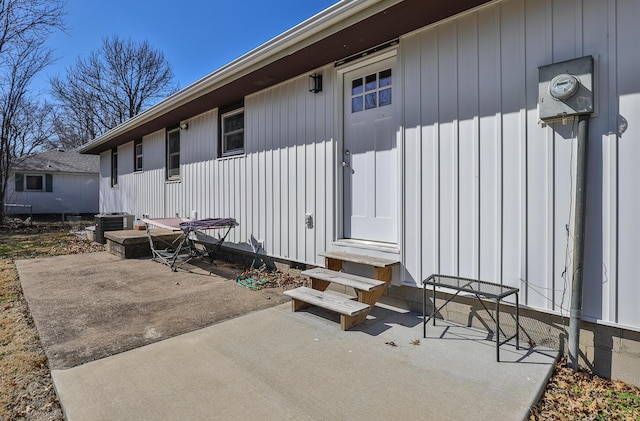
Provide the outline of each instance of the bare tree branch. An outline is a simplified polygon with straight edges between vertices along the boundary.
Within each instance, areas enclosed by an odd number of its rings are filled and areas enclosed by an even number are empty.
[[[48,142],[53,130],[50,105],[41,103],[29,96],[29,86],[35,75],[52,62],[51,51],[43,46],[47,36],[54,30],[63,28],[64,0],[0,0],[0,220],[4,218],[4,202],[9,178],[15,159],[32,152]]]
[[[138,44],[130,39],[122,39],[116,36],[103,39],[103,44],[99,50],[93,51],[87,58],[78,58],[75,64],[68,68],[64,77],[55,77],[50,80],[53,96],[65,113],[60,117],[65,121],[60,126],[59,138],[65,148],[75,147],[102,134],[119,124],[133,117],[152,105],[158,100],[176,91],[177,87],[173,81],[173,72],[163,53],[153,49],[146,40]]]

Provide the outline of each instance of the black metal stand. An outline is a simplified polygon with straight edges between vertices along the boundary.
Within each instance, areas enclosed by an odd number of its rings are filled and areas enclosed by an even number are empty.
[[[423,281],[423,338],[426,338],[426,326],[429,320],[433,320],[433,324],[435,327],[436,316],[446,305],[462,292],[473,294],[478,300],[489,315],[496,325],[495,333],[496,337],[496,361],[500,362],[500,346],[515,338],[516,340],[516,349],[519,349],[519,289],[498,284],[478,280],[442,275],[433,274]],[[511,295],[515,295],[515,301],[516,331],[514,335],[509,337],[502,330],[500,326],[500,301]],[[436,287],[445,288],[456,291],[446,302],[436,309]],[[427,317],[427,285],[432,286],[433,296],[433,310],[430,316]],[[494,317],[484,303],[482,298],[495,300],[496,308],[496,316]],[[506,338],[500,341],[500,332]]]

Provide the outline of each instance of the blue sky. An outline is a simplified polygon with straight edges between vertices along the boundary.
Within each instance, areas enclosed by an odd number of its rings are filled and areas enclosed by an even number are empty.
[[[148,40],[155,49],[162,51],[173,68],[176,82],[183,88],[299,23],[332,5],[339,0],[238,0],[232,1],[208,0],[67,0],[66,33],[53,33],[47,44],[54,50],[55,64],[45,69],[35,83],[35,90],[47,90],[49,75],[63,76],[67,67],[74,64],[78,56],[84,57],[101,46],[103,38],[114,34],[137,41]]]

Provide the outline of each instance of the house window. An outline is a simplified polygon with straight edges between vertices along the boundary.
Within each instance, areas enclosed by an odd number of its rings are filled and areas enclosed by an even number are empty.
[[[53,192],[53,174],[24,175],[26,174],[15,173],[15,192],[30,191],[40,191]]]
[[[143,167],[143,156],[142,141],[141,139],[134,141],[134,171],[142,171]]]
[[[26,190],[29,191],[43,191],[44,189],[44,184],[43,175],[26,175]]]
[[[111,187],[117,187],[118,185],[118,156],[117,148],[113,148],[111,152]]]
[[[221,151],[222,156],[230,156],[244,153],[244,108],[240,108],[221,115]]]
[[[180,180],[180,127],[175,128],[167,131],[167,144],[166,148],[167,154],[166,158],[167,172],[167,180]]]
[[[354,79],[351,83],[351,99],[352,107],[351,112],[353,113],[385,106],[392,104],[392,72],[390,68],[382,71],[368,75],[363,78]]]

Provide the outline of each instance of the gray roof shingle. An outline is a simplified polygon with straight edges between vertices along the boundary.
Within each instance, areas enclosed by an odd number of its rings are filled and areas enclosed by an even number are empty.
[[[55,172],[66,173],[99,173],[99,165],[100,157],[96,155],[81,154],[74,151],[65,151],[56,149],[21,158],[15,161],[13,171],[23,172],[27,171],[55,173]]]

